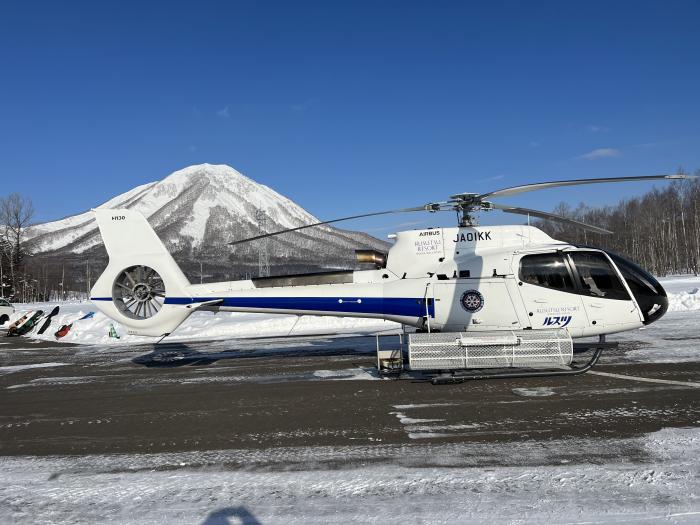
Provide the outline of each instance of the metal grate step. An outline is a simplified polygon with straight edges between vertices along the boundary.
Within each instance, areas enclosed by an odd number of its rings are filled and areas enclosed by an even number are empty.
[[[413,370],[440,370],[486,368],[544,368],[570,365],[573,357],[573,342],[568,332],[564,329],[547,330],[495,331],[441,333],[424,333],[410,334],[408,340],[408,367]]]

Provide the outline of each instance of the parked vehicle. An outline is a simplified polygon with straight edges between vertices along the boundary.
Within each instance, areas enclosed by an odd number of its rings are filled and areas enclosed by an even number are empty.
[[[13,306],[6,300],[0,297],[0,325],[4,325],[9,321],[10,317],[14,314],[15,310]]]

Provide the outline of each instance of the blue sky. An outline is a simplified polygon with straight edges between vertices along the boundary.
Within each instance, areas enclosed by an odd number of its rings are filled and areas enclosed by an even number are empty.
[[[33,198],[40,221],[80,212],[136,185],[162,178],[172,171],[198,162],[225,163],[286,195],[321,218],[420,204],[458,192],[481,191],[535,181],[585,177],[645,175],[700,168],[700,3],[692,1],[626,2],[218,2],[22,2],[4,2],[0,19],[0,194],[18,191]],[[502,202],[549,209],[562,200],[604,205],[643,191],[651,186],[635,185],[560,190],[524,195]],[[435,218],[404,216],[345,224],[382,234],[402,223]],[[493,214],[482,222],[504,222]]]

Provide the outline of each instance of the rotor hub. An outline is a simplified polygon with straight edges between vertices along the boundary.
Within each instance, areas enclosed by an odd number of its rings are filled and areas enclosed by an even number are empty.
[[[145,284],[140,283],[135,286],[132,291],[134,298],[141,302],[145,301],[149,299],[151,294],[151,290],[149,286]]]

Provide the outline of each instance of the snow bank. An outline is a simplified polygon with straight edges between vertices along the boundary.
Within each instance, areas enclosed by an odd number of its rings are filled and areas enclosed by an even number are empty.
[[[677,311],[700,310],[700,288],[697,287],[689,291],[677,293],[668,293],[669,303],[669,311]]]
[[[660,279],[660,282],[668,294],[669,304],[669,311],[691,311],[700,310],[700,277],[690,276],[672,276]]]
[[[393,322],[371,319],[263,314],[195,312],[169,337],[169,341],[230,339],[236,338],[273,337],[292,335],[345,334],[371,333],[398,330],[400,326]],[[54,319],[49,329],[42,336],[32,332],[29,337],[46,340],[55,340],[54,334],[60,325],[73,323],[72,329],[61,341],[82,344],[116,344],[153,343],[155,338],[128,335],[122,326],[97,311],[92,319],[77,320],[95,308],[90,302],[67,302],[60,304],[60,313]],[[700,311],[700,277],[679,276],[660,279],[668,294],[670,311]],[[56,303],[16,304],[16,312],[11,322],[30,310],[41,309],[48,313]],[[120,339],[108,337],[111,323],[115,326]]]
[[[168,337],[168,341],[199,340],[312,335],[321,334],[338,334],[371,333],[395,330],[401,328],[398,324],[387,321],[372,319],[262,314],[195,312],[172,334]],[[154,343],[155,338],[129,335],[123,327],[96,310],[90,302],[67,302],[59,303],[60,311],[44,334],[37,334],[36,330],[29,334],[33,339],[56,341],[55,333],[61,325],[72,323],[72,329],[59,341],[81,344],[117,344]],[[57,303],[36,303],[32,304],[17,304],[14,316],[10,319],[10,323],[30,310],[50,311]],[[119,339],[109,337],[110,325],[116,328]],[[93,318],[79,320],[90,311],[96,312]]]

